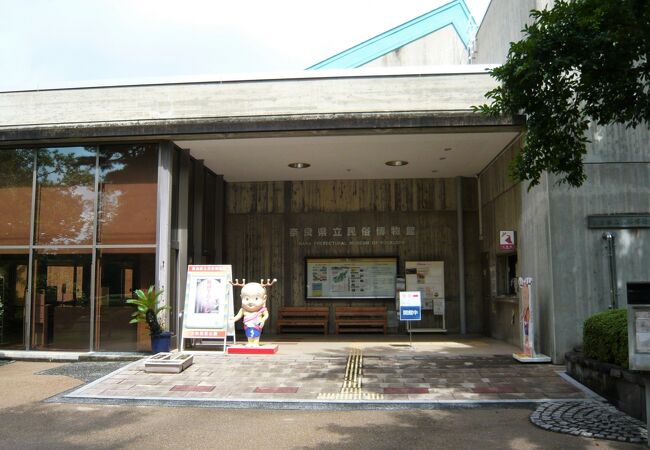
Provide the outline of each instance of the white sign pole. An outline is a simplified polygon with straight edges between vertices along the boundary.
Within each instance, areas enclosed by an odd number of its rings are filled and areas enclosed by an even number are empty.
[[[412,347],[412,334],[411,321],[421,320],[422,313],[421,292],[419,291],[403,291],[399,293],[400,304],[399,307],[399,317],[401,321],[407,321],[407,331],[409,335],[409,346]]]

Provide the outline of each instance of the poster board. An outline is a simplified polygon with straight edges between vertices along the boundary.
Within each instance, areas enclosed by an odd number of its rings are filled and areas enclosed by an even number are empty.
[[[414,332],[446,332],[445,304],[444,269],[444,261],[405,261],[406,291],[420,291],[422,302],[422,311],[429,311],[433,316],[433,321],[438,326],[427,328],[415,328],[411,330]]]
[[[306,299],[394,299],[397,273],[397,258],[393,257],[379,258],[367,258],[306,258]]]
[[[233,315],[234,307],[232,280],[232,269],[230,265],[188,265],[181,345],[182,352],[184,339],[199,339],[222,340],[225,352],[228,336],[235,336],[234,324],[228,323],[228,318]]]
[[[420,291],[423,302],[423,309],[428,310],[436,310],[439,314],[444,313],[444,302],[442,301],[445,297],[444,280],[444,261],[407,261],[405,264],[406,288],[409,291]]]

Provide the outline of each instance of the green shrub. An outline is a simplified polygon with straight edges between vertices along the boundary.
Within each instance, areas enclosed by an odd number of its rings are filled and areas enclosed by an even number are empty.
[[[627,310],[623,309],[604,311],[588,318],[584,323],[583,340],[583,350],[586,357],[597,360],[602,362],[615,364],[627,368],[628,366],[628,351]]]

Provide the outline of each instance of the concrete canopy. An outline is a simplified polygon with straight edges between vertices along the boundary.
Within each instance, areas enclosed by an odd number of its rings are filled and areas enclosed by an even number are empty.
[[[183,141],[175,141],[179,146],[186,149],[197,159],[203,159],[205,165],[231,182],[255,181],[366,179],[471,177],[477,174],[504,148],[519,134],[514,131],[495,132],[391,134],[387,135],[382,133],[348,136],[334,135],[320,136],[272,137]],[[309,163],[310,167],[303,169],[292,169],[287,165],[294,162]],[[407,161],[407,165],[393,167],[384,163],[396,160]]]
[[[299,179],[401,178],[468,176],[476,175],[517,136],[524,124],[521,117],[486,118],[472,112],[471,107],[485,102],[484,93],[495,87],[495,81],[488,75],[486,66],[444,66],[440,67],[303,72],[287,75],[251,78],[238,77],[177,83],[90,87],[0,93],[0,144],[10,146],[94,142],[121,140],[173,140],[229,181]],[[286,165],[292,162],[308,162],[313,166],[306,170],[291,170]],[[407,167],[387,167],[385,161],[408,160]]]

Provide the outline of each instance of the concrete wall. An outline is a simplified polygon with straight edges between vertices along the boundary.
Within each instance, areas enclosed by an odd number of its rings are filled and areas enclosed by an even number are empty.
[[[500,64],[505,62],[510,44],[519,40],[523,37],[522,29],[528,20],[529,11],[536,8],[536,0],[492,0],[476,35],[475,53],[472,62],[478,64]]]
[[[525,184],[513,186],[507,180],[505,169],[514,152],[507,151],[482,174],[481,185],[485,191],[482,204],[485,219],[483,250],[492,253],[494,245],[489,234],[497,232],[500,226],[519,231],[518,275],[534,277],[534,292],[538,301],[538,349],[552,356],[555,362],[562,362],[565,352],[581,342],[583,322],[590,315],[608,308],[610,301],[609,274],[606,245],[602,238],[603,229],[588,229],[586,216],[594,214],[650,213],[650,133],[646,126],[633,130],[620,126],[592,127],[588,131],[589,144],[585,158],[585,169],[588,179],[580,189],[558,185],[555,177],[544,174],[538,187],[528,191]],[[528,10],[554,6],[551,0],[492,0],[477,36],[475,63],[505,63],[510,42],[521,39],[524,24],[529,22]],[[620,306],[626,304],[626,282],[650,280],[650,229],[631,229],[627,230],[609,230],[617,233],[616,262],[618,270],[617,282]],[[515,306],[495,304],[493,294],[489,317],[492,335],[511,341],[517,336],[508,328]]]
[[[553,270],[555,261],[551,242],[549,190],[548,178],[545,174],[536,187],[528,190],[527,183],[519,183],[518,188],[521,193],[521,228],[519,270],[518,276],[533,278],[533,294],[536,301],[535,316],[535,334],[536,350],[553,358],[554,362],[561,361],[565,350],[558,352],[555,344],[556,326],[556,311],[555,284],[553,276]]]
[[[506,61],[510,43],[522,40],[524,25],[530,23],[529,12],[534,9],[540,10],[546,8],[552,8],[554,0],[492,0],[476,35],[476,41],[472,63],[479,64],[500,64]]]
[[[619,306],[626,307],[626,283],[630,281],[650,281],[650,229],[588,229],[587,216],[595,214],[639,213],[650,214],[650,133],[647,128],[629,130],[622,126],[591,127],[589,131],[589,137],[593,143],[589,145],[585,168],[588,179],[583,186],[577,189],[553,184],[549,190],[551,210],[551,226],[553,255],[553,276],[555,289],[556,343],[559,359],[562,353],[581,341],[583,320],[593,314],[607,309],[610,303],[610,279],[606,245],[602,237],[604,231],[616,232],[616,257]]]
[[[482,222],[483,226],[482,231],[481,251],[485,254],[482,269],[487,280],[484,281],[483,288],[488,290],[488,295],[483,294],[487,304],[486,318],[489,325],[489,333],[492,337],[503,340],[515,345],[519,345],[520,338],[519,321],[519,306],[517,297],[502,296],[497,294],[497,259],[500,230],[514,230],[517,234],[517,241],[521,242],[521,189],[519,185],[511,182],[507,176],[507,166],[510,160],[518,149],[518,142],[506,150],[481,173],[480,178]]]
[[[488,268],[490,283],[487,317],[490,326],[489,333],[492,337],[504,340],[514,345],[521,346],[521,338],[519,300],[518,296],[497,295],[497,257],[505,252],[499,251],[499,232],[503,230],[512,230],[516,231],[517,258],[516,277],[533,277],[533,294],[536,300],[535,319],[537,350],[547,354],[553,354],[555,334],[554,327],[554,289],[550,242],[550,213],[547,180],[544,176],[539,185],[529,191],[524,183],[515,183],[508,177],[508,165],[520,149],[521,141],[517,140],[483,171],[480,176],[483,222],[481,251],[488,254]]]
[[[422,38],[412,42],[366,64],[364,67],[379,67],[412,66],[468,64],[468,52],[451,24]]]

